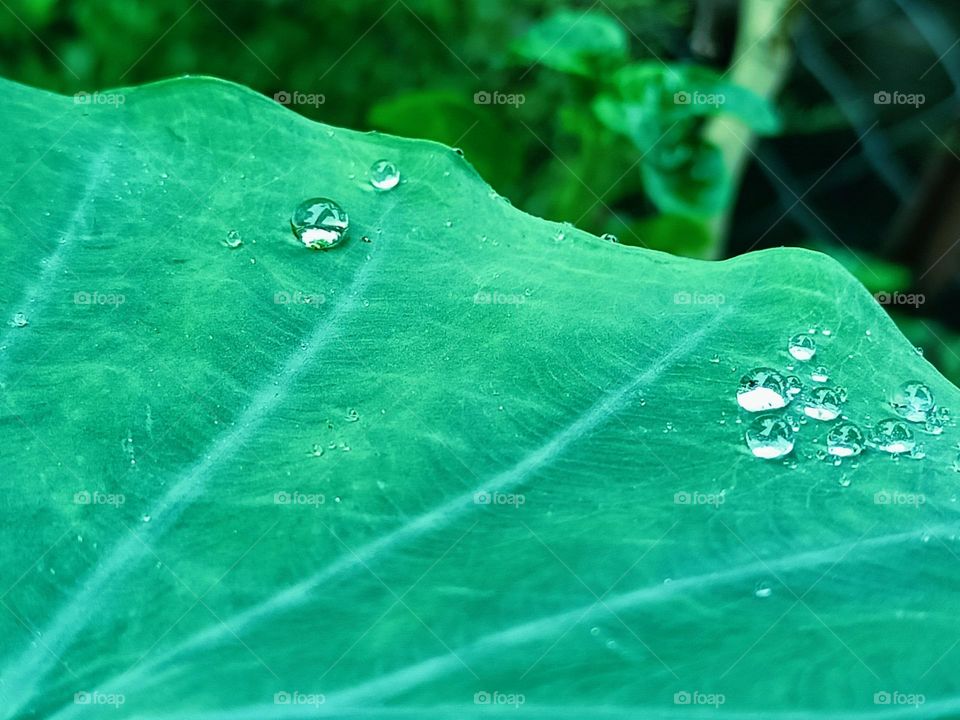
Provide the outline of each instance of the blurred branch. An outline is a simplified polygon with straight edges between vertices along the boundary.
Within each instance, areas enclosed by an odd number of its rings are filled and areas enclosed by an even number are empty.
[[[796,4],[787,0],[741,0],[739,11],[739,23],[732,61],[726,74],[730,82],[746,88],[763,98],[772,99],[778,95],[787,77],[792,57],[787,31],[787,19]],[[720,147],[734,188],[739,187],[743,172],[750,158],[756,138],[745,124],[729,116],[722,115],[711,120],[705,130],[704,138]],[[715,239],[713,256],[721,256],[733,211],[730,207],[721,215],[712,219],[711,230]]]
[[[908,197],[912,183],[909,175],[890,149],[882,132],[868,132],[873,122],[873,117],[864,110],[863,95],[847,78],[838,65],[824,52],[817,39],[810,31],[800,33],[797,44],[798,57],[831,97],[849,122],[857,136],[861,138],[863,153],[884,183],[902,200]]]
[[[690,37],[690,49],[696,55],[707,60],[715,62],[724,55],[730,44],[727,39],[730,35],[730,27],[735,26],[737,10],[737,0],[696,0],[695,12],[692,31]]]

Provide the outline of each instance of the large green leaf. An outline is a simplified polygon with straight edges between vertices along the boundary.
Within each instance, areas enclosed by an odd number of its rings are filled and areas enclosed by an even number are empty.
[[[86,104],[4,82],[0,306],[13,321],[0,336],[2,523],[0,717],[53,718],[521,717],[540,718],[641,718],[698,714],[692,703],[724,701],[714,715],[733,717],[933,717],[957,713],[958,523],[953,429],[925,439],[927,458],[895,460],[876,449],[838,466],[816,459],[828,427],[810,420],[787,462],[756,460],[745,448],[734,395],[739,375],[755,365],[787,366],[786,338],[809,327],[825,329],[816,358],[849,393],[846,414],[864,424],[889,415],[886,394],[903,380],[923,379],[944,406],[957,407],[959,394],[906,341],[872,297],[837,264],[820,254],[783,248],[715,264],[625,247],[531,217],[499,199],[463,159],[445,146],[319,126],[243,88],[207,79],[184,79],[97,97]],[[329,251],[310,251],[293,240],[288,219],[297,202],[316,195],[336,198],[352,218],[348,239]],[[364,181],[368,166],[382,156],[397,162],[405,182],[379,194]],[[918,711],[874,704],[883,692],[924,695]],[[244,239],[236,250],[222,244],[232,230]]]

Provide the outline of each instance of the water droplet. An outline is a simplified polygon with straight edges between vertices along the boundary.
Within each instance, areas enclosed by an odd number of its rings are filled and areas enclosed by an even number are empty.
[[[790,338],[788,345],[788,351],[796,360],[807,361],[811,359],[816,353],[816,344],[814,338],[807,334],[797,334]]]
[[[338,203],[326,198],[312,198],[302,202],[295,208],[291,220],[291,226],[295,236],[306,246],[310,248],[329,248],[338,244],[343,238],[349,224],[348,216]]]
[[[857,456],[862,452],[864,445],[864,436],[860,428],[852,422],[841,422],[831,428],[826,438],[828,453],[837,458],[841,458]]]
[[[721,360],[720,356],[717,353],[710,358],[710,362],[713,364],[719,364]]]
[[[754,592],[755,597],[760,598],[767,598],[771,596],[773,591],[768,582],[762,581],[756,584]]]
[[[915,351],[918,355],[922,357],[924,354],[924,349],[919,346],[915,346]]]
[[[148,514],[144,514],[141,519],[143,523],[148,523],[151,521],[152,517]]]
[[[359,412],[355,409],[350,409],[347,414],[345,418],[346,422],[351,422],[351,423],[359,421]]]
[[[554,241],[559,242],[563,241],[565,238],[565,234],[562,230],[558,230],[554,235],[553,237]]]
[[[825,336],[829,336],[828,337],[832,335],[832,331],[829,329],[824,329],[820,332]]]
[[[913,422],[926,422],[936,407],[932,392],[928,386],[918,381],[910,381],[902,384],[895,391],[890,401],[891,405],[896,413],[906,420]]]
[[[385,159],[380,159],[373,163],[370,169],[369,178],[371,185],[378,190],[383,191],[387,191],[396,187],[400,181],[400,172],[396,165],[392,162]]]
[[[823,366],[817,366],[811,373],[811,379],[815,382],[824,383],[829,381],[829,374],[827,369]]]
[[[756,368],[742,377],[737,392],[737,402],[745,410],[752,412],[766,411],[785,407],[790,401],[783,376],[776,370],[769,368]]]
[[[773,415],[764,415],[759,417],[750,425],[745,434],[746,443],[754,456],[759,458],[768,459],[780,458],[790,453],[794,446],[793,429],[783,420]]]
[[[793,397],[799,394],[803,390],[803,385],[798,376],[790,375],[785,378],[785,388],[789,396]]]
[[[13,317],[9,324],[13,327],[20,328],[26,327],[29,324],[26,315],[22,312],[16,312]]]
[[[886,419],[881,421],[875,426],[871,435],[871,444],[878,449],[895,455],[911,451],[916,446],[912,431],[903,421],[891,419]]]
[[[817,387],[812,390],[804,403],[803,411],[810,418],[822,421],[830,421],[839,417],[842,401],[835,389],[824,387]]]
[[[606,233],[601,236],[603,240],[614,243],[620,243],[616,235],[610,233]]]
[[[320,457],[324,454],[324,450],[322,444],[313,444],[312,449],[310,455],[314,457]]]
[[[243,242],[239,232],[234,229],[228,231],[225,239],[223,240],[223,244],[230,249],[235,249],[240,247]]]

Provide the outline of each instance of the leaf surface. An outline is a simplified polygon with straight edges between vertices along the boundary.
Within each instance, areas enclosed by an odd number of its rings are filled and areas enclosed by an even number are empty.
[[[190,78],[126,90],[88,104],[3,82],[0,306],[13,324],[0,327],[0,476],[3,486],[0,636],[1,718],[516,717],[538,718],[759,717],[942,717],[958,711],[956,428],[935,436],[918,433],[928,457],[896,460],[874,449],[838,466],[818,459],[829,424],[807,421],[787,462],[757,460],[746,449],[735,392],[740,375],[754,366],[795,366],[809,388],[809,368],[789,358],[786,338],[809,328],[827,329],[815,358],[849,394],[844,413],[865,426],[891,414],[887,395],[906,379],[926,381],[942,406],[957,408],[957,391],[918,355],[863,287],[826,255],[782,248],[715,264],[626,247],[526,215],[497,197],[465,160],[443,145],[319,126],[243,88],[210,79]],[[293,239],[288,220],[296,203],[316,195],[335,198],[351,217],[347,240],[329,251],[309,251]],[[404,180],[392,192],[376,193],[366,180],[367,168],[380,157],[396,161]],[[919,710],[882,702],[885,691],[924,695]]]

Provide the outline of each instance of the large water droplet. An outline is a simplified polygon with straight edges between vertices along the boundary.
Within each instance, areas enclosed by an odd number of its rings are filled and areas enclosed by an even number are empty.
[[[300,203],[295,209],[291,218],[291,227],[296,237],[302,241],[304,245],[310,248],[329,248],[338,244],[343,238],[349,225],[348,216],[339,204],[332,200],[325,198],[311,198]]]
[[[894,454],[909,452],[916,446],[912,431],[903,421],[891,419],[887,419],[880,422],[875,426],[871,435],[871,442],[878,450]]]
[[[813,337],[808,334],[804,333],[795,335],[788,341],[788,350],[795,359],[802,361],[808,361],[816,354],[816,343]]]
[[[803,411],[810,418],[823,421],[830,421],[839,416],[842,402],[840,394],[835,389],[824,387],[817,387],[810,392],[804,403]]]
[[[391,161],[384,159],[380,159],[373,163],[369,172],[369,177],[371,185],[378,190],[383,191],[387,191],[396,187],[400,181],[400,172],[396,165]]]
[[[918,381],[910,381],[904,383],[897,388],[889,402],[898,415],[912,422],[926,422],[935,408],[935,403],[930,387]]]
[[[826,438],[827,442],[828,453],[838,458],[852,457],[860,454],[864,447],[864,436],[860,428],[852,422],[841,422],[831,428]]]
[[[781,373],[771,368],[756,368],[742,377],[737,392],[737,402],[745,410],[752,412],[758,412],[783,408],[791,401],[787,392],[785,380]]]
[[[782,457],[790,453],[794,446],[793,430],[785,421],[773,415],[765,415],[759,417],[752,423],[745,433],[746,444],[755,457],[766,459],[774,459]]]

